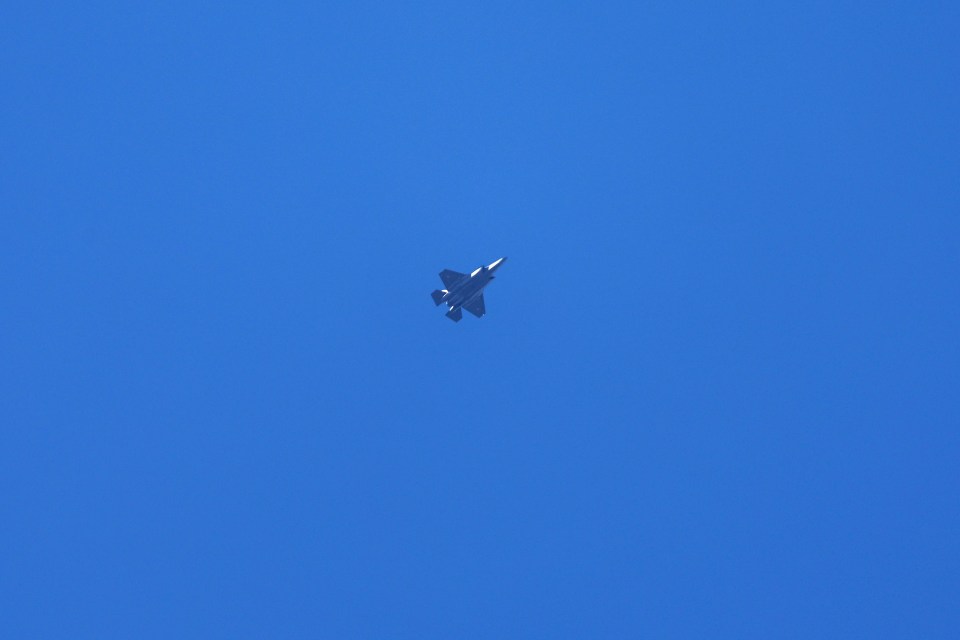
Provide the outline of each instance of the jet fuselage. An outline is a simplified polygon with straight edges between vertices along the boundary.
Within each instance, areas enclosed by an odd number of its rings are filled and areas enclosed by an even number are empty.
[[[494,278],[494,273],[507,258],[502,258],[486,266],[481,266],[469,274],[465,274],[449,270],[445,270],[439,275],[448,289],[434,291],[432,295],[436,305],[445,304],[449,307],[447,316],[456,322],[462,317],[462,308],[479,317],[485,315],[485,304],[483,298],[483,292],[485,288]]]
[[[460,307],[477,295],[481,293],[494,277],[488,267],[483,266],[470,274],[470,277],[455,285],[447,293],[444,297],[444,302],[453,310]]]

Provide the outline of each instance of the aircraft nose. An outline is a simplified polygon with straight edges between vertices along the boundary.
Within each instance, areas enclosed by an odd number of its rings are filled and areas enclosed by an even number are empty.
[[[508,257],[502,257],[491,264],[488,268],[490,271],[494,271],[502,265],[502,263],[506,261]]]

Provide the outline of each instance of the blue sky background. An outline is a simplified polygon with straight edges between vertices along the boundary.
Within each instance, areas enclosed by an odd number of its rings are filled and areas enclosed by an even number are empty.
[[[960,302],[960,8],[949,2],[675,3],[166,3],[12,1],[0,10],[0,635],[9,638],[953,638],[960,636]],[[488,316],[452,324],[429,300],[442,268],[465,270],[510,256],[487,295]]]

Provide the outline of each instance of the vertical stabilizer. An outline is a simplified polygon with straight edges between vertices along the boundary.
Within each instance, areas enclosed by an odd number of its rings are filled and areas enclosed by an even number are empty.
[[[451,310],[445,315],[449,318],[455,322],[459,322],[462,318],[462,308],[456,308],[455,310]]]

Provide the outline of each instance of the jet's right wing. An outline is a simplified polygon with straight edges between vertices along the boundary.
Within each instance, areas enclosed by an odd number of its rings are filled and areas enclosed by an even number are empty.
[[[439,275],[444,284],[447,289],[451,289],[456,283],[467,277],[466,274],[461,273],[448,269],[444,269]]]
[[[462,308],[479,318],[485,315],[485,305],[483,295],[481,292],[480,294],[473,298],[471,300],[464,304]]]

